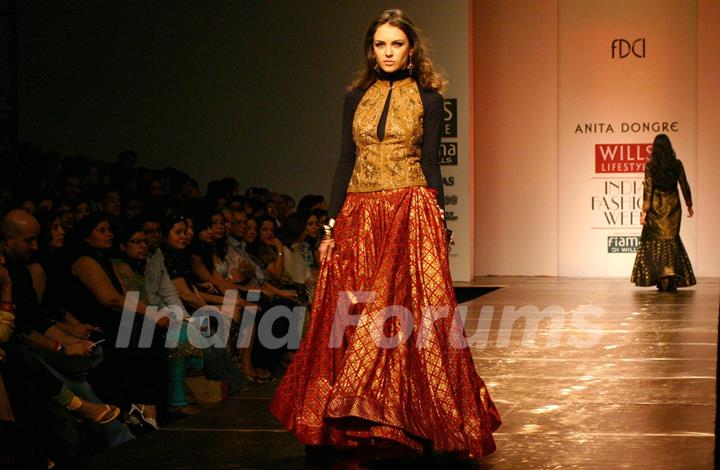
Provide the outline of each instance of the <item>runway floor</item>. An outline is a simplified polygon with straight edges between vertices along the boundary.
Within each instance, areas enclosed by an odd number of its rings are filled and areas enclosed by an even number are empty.
[[[485,380],[505,422],[496,434],[497,452],[479,462],[461,463],[462,468],[496,469],[610,469],[615,468],[692,469],[713,468],[717,343],[720,278],[702,278],[697,286],[671,294],[636,288],[623,279],[585,279],[521,277],[476,278],[474,285],[503,287],[464,304],[468,307],[466,328],[472,341],[477,370]],[[357,468],[356,461],[341,458],[320,464],[306,460],[303,446],[280,427],[266,409],[276,384],[257,387],[194,416],[186,418],[128,444],[93,457],[83,468],[186,469],[198,470],[256,468],[294,469],[313,468]],[[427,460],[402,462],[407,468],[448,466],[442,455]],[[518,308],[528,319],[511,323]],[[554,316],[536,324],[537,312]]]

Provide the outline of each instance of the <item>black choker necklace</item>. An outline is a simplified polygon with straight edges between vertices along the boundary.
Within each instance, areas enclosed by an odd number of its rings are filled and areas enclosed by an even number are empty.
[[[410,70],[406,69],[399,70],[391,73],[387,73],[381,69],[377,73],[378,79],[380,80],[393,82],[401,80],[410,77]]]

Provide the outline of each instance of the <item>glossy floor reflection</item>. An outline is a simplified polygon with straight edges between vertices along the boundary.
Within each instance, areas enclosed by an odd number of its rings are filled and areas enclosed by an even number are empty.
[[[462,468],[507,469],[713,468],[716,362],[720,279],[701,279],[696,287],[671,294],[636,288],[624,279],[525,278],[478,278],[478,285],[501,285],[505,287],[464,304],[467,308],[466,325],[478,371],[486,381],[505,421],[496,435],[498,452],[479,462],[462,464]],[[318,464],[305,460],[303,447],[277,425],[266,409],[275,386],[270,383],[146,437],[93,458],[84,468],[222,469],[229,468],[357,468],[357,463],[344,458]],[[449,466],[440,455],[427,460],[404,463],[407,468]]]

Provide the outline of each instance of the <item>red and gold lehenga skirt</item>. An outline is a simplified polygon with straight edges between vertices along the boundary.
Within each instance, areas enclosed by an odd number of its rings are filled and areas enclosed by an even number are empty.
[[[483,381],[476,372],[470,350],[462,347],[463,336],[449,270],[446,237],[433,190],[422,186],[368,193],[349,193],[334,228],[335,248],[333,254],[321,267],[309,325],[300,347],[279,386],[270,407],[272,413],[305,444],[334,446],[344,448],[361,445],[400,446],[419,452],[430,449],[455,452],[472,457],[481,457],[496,450],[492,433],[501,423],[499,414]]]

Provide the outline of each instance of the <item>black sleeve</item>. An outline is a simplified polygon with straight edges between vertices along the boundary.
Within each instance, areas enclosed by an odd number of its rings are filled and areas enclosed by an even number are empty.
[[[344,101],[342,127],[340,157],[336,169],[332,185],[329,206],[329,217],[334,218],[337,216],[341,209],[345,199],[348,185],[354,169],[356,154],[356,149],[352,133],[352,126],[355,112],[360,100],[364,93],[363,90],[354,89],[347,93]]]
[[[680,160],[676,160],[679,168],[679,174],[678,181],[687,207],[691,208],[693,205],[691,190],[685,173],[683,164]]]
[[[423,124],[423,139],[422,152],[420,161],[423,173],[426,179],[428,186],[436,191],[437,202],[440,208],[444,210],[444,195],[443,182],[440,168],[439,155],[440,143],[444,112],[444,99],[437,91],[421,91],[421,97],[424,111]]]
[[[653,185],[652,170],[648,164],[645,169],[643,187],[643,201],[642,212],[648,212],[650,208],[652,203]]]

